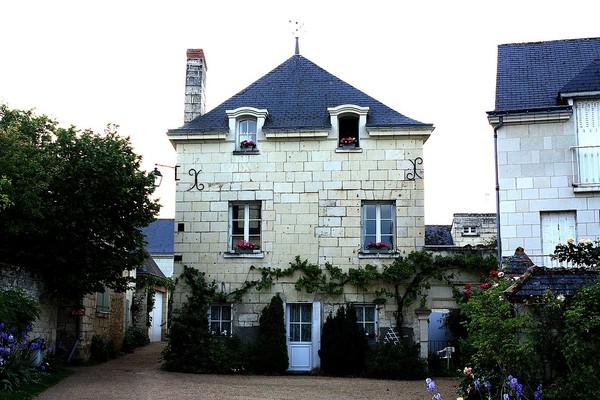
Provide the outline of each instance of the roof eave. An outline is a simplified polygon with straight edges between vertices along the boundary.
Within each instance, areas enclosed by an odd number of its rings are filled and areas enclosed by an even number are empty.
[[[572,115],[572,107],[568,105],[562,106],[539,108],[512,110],[488,111],[488,122],[492,125],[497,125],[501,120],[504,125],[517,124],[549,123],[564,122],[570,119]]]

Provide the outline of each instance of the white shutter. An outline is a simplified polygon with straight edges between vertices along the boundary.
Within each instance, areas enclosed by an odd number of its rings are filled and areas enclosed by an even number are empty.
[[[544,255],[544,266],[559,266],[559,262],[556,260],[552,260],[549,255],[553,254],[557,244],[562,243],[566,243],[570,237],[577,241],[576,220],[576,215],[574,211],[566,211],[564,212],[542,212],[541,215],[542,237],[542,250]]]
[[[585,101],[578,101],[575,108],[577,125],[578,145],[580,147],[578,151],[579,183],[584,184],[600,183],[600,100],[587,100]],[[584,147],[586,146],[597,146],[595,147]]]

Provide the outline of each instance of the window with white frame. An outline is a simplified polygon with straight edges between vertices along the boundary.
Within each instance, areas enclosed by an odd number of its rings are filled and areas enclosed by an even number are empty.
[[[242,150],[255,150],[257,145],[257,124],[255,119],[243,119],[238,122],[237,133],[238,144],[238,148]]]
[[[229,209],[230,220],[229,249],[232,252],[240,252],[240,250],[260,250],[261,246],[261,202],[231,202]]]
[[[231,336],[232,332],[232,308],[231,304],[210,304],[209,315],[210,330],[212,335],[219,336]]]
[[[476,226],[464,226],[463,229],[462,235],[465,236],[476,236],[478,235],[478,231]]]
[[[358,115],[351,114],[338,117],[339,135],[339,143],[340,147],[359,147],[359,119]]]
[[[395,216],[395,207],[393,202],[363,202],[362,207],[362,250],[368,252],[381,249],[393,250],[394,246]]]
[[[353,308],[355,311],[359,328],[368,338],[376,338],[377,334],[377,312],[376,305],[372,304],[353,304]]]

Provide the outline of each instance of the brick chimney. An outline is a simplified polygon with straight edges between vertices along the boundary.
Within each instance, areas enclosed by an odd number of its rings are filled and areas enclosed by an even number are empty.
[[[185,96],[184,123],[190,122],[198,116],[204,114],[205,110],[206,97],[205,92],[207,64],[202,49],[187,49],[186,77]]]

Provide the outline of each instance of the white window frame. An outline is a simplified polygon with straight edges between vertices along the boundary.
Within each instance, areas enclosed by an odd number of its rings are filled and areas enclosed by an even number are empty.
[[[225,304],[215,303],[209,305],[208,316],[209,325],[209,329],[212,335],[217,336],[231,336],[233,329],[233,308],[232,304]],[[229,309],[229,319],[223,319],[223,309]],[[213,311],[213,307],[218,308],[218,318],[214,318]],[[213,329],[213,324],[218,324],[219,327],[218,332]],[[229,330],[223,328],[223,324],[228,324]]]
[[[574,102],[574,110],[577,135],[577,146],[572,148],[574,160],[574,184],[584,186],[593,186],[598,187],[600,183],[600,99],[582,99]]]
[[[268,115],[267,109],[259,109],[252,107],[240,107],[233,110],[226,110],[225,112],[229,121],[229,139],[235,141],[235,149],[239,151],[241,142],[244,138],[240,139],[239,130],[240,122],[247,120],[254,120],[256,123],[256,129],[253,141],[258,145],[258,141],[265,138],[261,131]]]
[[[478,230],[476,226],[463,226],[462,236],[478,236]]]
[[[362,331],[369,339],[369,340],[373,339],[376,341],[378,334],[379,329],[378,324],[378,312],[376,304],[366,304],[357,303],[352,305],[356,313],[357,309],[361,309],[363,318],[360,320],[358,314],[356,315],[357,319],[357,323]],[[364,310],[367,308],[373,309],[373,320],[371,321],[364,318],[366,314]],[[374,336],[369,335],[366,329],[366,324],[373,324],[373,330]]]
[[[236,251],[234,247],[238,240],[243,240],[258,244],[262,248],[262,203],[254,201],[250,202],[241,202],[237,201],[235,202],[230,202],[229,207],[229,245],[228,251],[232,252]],[[243,220],[234,217],[234,207],[244,207],[243,228],[243,238],[233,237],[240,235],[234,232],[234,227],[235,223]],[[250,206],[258,206],[259,214],[259,218],[251,218],[250,213]],[[251,234],[250,230],[251,228],[251,222],[258,222],[258,226],[259,234]],[[258,238],[254,237],[258,235]]]
[[[340,132],[340,118],[348,117],[350,116],[358,118],[357,124],[358,122],[357,142],[355,146],[357,150],[359,149],[361,137],[366,137],[366,123],[369,107],[364,107],[352,104],[342,104],[342,105],[326,108],[330,116],[330,121],[332,128],[331,134],[336,138],[337,148],[341,147],[341,140],[343,135]]]
[[[238,121],[237,126],[237,134],[236,145],[239,150],[242,150],[241,143],[245,140],[249,140],[253,142],[258,146],[257,139],[257,123],[256,119],[248,118],[243,118]]]
[[[395,245],[396,220],[395,205],[393,201],[364,201],[362,204],[361,216],[362,226],[362,252],[370,252],[368,245],[371,241],[377,242],[384,242],[389,243],[392,247],[388,250],[394,250],[396,246]],[[367,236],[373,236],[373,233],[367,231],[367,222],[373,219],[367,219],[367,210],[366,206],[372,206],[372,205],[376,206],[375,227],[375,237],[373,240],[367,239]],[[391,234],[382,234],[382,222],[385,220],[382,218],[381,207],[383,206],[389,206],[391,213],[389,220],[392,225],[392,230]],[[391,240],[383,239],[384,236],[388,236],[391,235]]]

